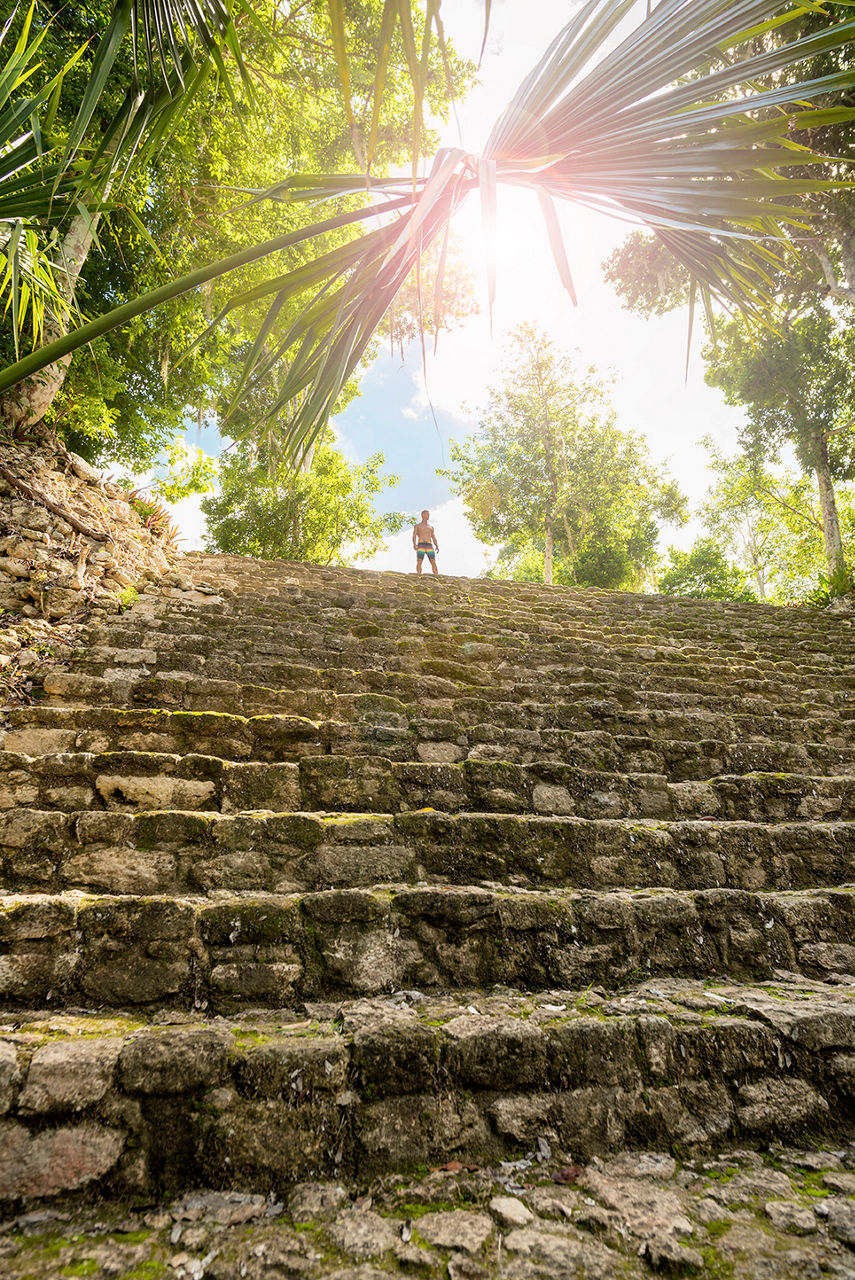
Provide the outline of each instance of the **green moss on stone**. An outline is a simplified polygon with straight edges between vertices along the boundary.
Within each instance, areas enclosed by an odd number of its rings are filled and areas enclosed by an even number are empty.
[[[802,1193],[816,1199],[823,1199],[833,1194],[823,1182],[824,1171],[811,1171],[798,1175],[799,1189]]]
[[[730,1261],[723,1259],[712,1245],[701,1246],[699,1251],[704,1260],[704,1275],[711,1280],[732,1280],[735,1274],[734,1264]]]

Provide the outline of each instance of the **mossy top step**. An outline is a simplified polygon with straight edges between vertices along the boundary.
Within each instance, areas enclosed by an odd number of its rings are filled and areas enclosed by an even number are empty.
[[[250,1007],[300,1007],[311,1000],[380,995],[402,989],[435,992],[500,985],[530,992],[598,984],[610,991],[644,977],[771,983],[785,973],[828,982],[852,982],[852,944],[826,940],[853,937],[855,894],[852,890],[760,894],[742,891],[527,892],[468,887],[402,886],[386,889],[255,895],[224,892],[215,899],[70,894],[9,896],[0,912],[0,991],[6,1008],[90,1007],[202,1009],[210,1016]]]
[[[294,763],[232,762],[210,755],[143,752],[70,753],[34,756],[0,752],[0,811],[24,808],[70,812],[78,810],[192,810],[229,813],[255,811],[344,811],[352,813],[401,812],[430,808],[450,813],[480,811],[604,818],[715,819],[722,821],[851,821],[855,819],[855,777],[828,777],[775,773],[723,776],[703,782],[669,782],[664,775],[644,773],[616,774],[548,762],[530,765],[474,760],[453,764],[393,762],[381,756],[309,755]]]
[[[721,661],[749,659],[771,654],[792,661],[795,654],[819,666],[833,666],[836,657],[851,667],[851,623],[838,619],[823,633],[815,623],[816,615],[809,611],[802,623],[787,611],[776,610],[777,618],[745,632],[729,618],[720,617],[716,626],[682,618],[672,608],[646,618],[642,627],[626,616],[572,612],[562,619],[559,606],[547,616],[513,613],[484,606],[462,609],[449,600],[435,600],[431,609],[415,609],[407,602],[398,609],[383,608],[380,601],[347,599],[340,607],[326,608],[325,602],[301,593],[256,603],[243,599],[202,607],[164,599],[143,612],[173,623],[177,634],[194,630],[201,634],[224,634],[228,618],[235,619],[242,633],[311,635],[315,633],[354,635],[369,642],[375,638],[441,641],[465,631],[487,643],[513,646],[536,641],[545,647],[592,646],[628,654],[640,650],[654,661],[717,653]],[[131,613],[123,623],[130,626],[144,613]]]
[[[759,737],[796,742],[822,742],[842,746],[855,745],[855,716],[816,703],[783,704],[777,709],[763,699],[761,710],[751,710],[751,700],[721,698],[722,707],[681,706],[679,698],[663,707],[627,707],[612,699],[587,699],[576,702],[534,702],[494,701],[482,690],[473,696],[436,677],[419,682],[415,701],[408,703],[393,695],[365,690],[342,694],[328,690],[276,688],[174,674],[170,676],[137,676],[131,672],[108,678],[52,670],[44,678],[44,692],[58,705],[73,705],[170,708],[191,711],[216,710],[237,715],[273,714],[350,722],[373,722],[405,730],[410,719],[432,717],[454,726],[451,736],[482,724],[533,731],[548,729],[592,730],[667,738],[716,737],[733,743]]]
[[[31,1008],[62,1005],[200,1009],[216,1014],[236,1008],[291,1005],[314,999],[414,989],[430,992],[502,984],[528,991],[599,983],[611,989],[642,977],[726,978],[767,983],[783,972],[834,982],[855,980],[855,890],[851,888],[762,893],[748,890],[533,890],[421,884],[283,894],[221,889],[213,895],[13,894],[0,898],[0,995],[6,1007]]]
[[[451,694],[480,693],[497,701],[539,700],[546,683],[556,699],[573,700],[579,697],[614,698],[624,705],[727,705],[799,702],[855,709],[855,675],[819,673],[795,676],[758,667],[748,670],[722,666],[704,671],[704,663],[693,664],[694,675],[674,674],[671,666],[643,662],[613,663],[613,667],[580,665],[577,654],[558,664],[554,656],[508,661],[506,654],[491,661],[468,662],[464,652],[447,657],[425,656],[423,651],[389,656],[360,648],[333,654],[325,643],[314,649],[292,643],[286,656],[285,646],[242,644],[233,637],[222,649],[211,641],[205,653],[176,644],[158,648],[148,636],[147,647],[90,646],[73,655],[74,672],[116,678],[147,674],[167,675],[177,672],[189,676],[282,687],[287,684],[306,689],[345,691],[368,689],[409,697],[421,690],[446,688]],[[233,656],[223,656],[225,647]]]

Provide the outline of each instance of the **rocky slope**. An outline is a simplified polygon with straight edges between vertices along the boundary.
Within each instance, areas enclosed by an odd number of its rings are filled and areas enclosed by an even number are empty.
[[[74,454],[48,447],[2,445],[0,455],[0,610],[33,618],[58,619],[72,617],[96,602],[114,606],[128,589],[156,581],[170,570],[170,557],[163,549],[162,538],[152,533],[128,503],[127,493]]]

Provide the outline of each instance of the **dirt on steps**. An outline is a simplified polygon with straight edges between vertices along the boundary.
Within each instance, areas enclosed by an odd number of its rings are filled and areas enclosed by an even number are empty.
[[[58,1276],[76,1276],[188,1280],[282,1280],[371,1280],[418,1275],[436,1280],[616,1280],[661,1274],[766,1280],[799,1280],[816,1275],[851,1280],[855,1273],[852,1249],[855,1244],[855,1147],[808,1153],[779,1143],[762,1155],[740,1148],[722,1157],[677,1161],[667,1152],[628,1153],[571,1165],[556,1159],[546,1140],[514,1159],[482,1167],[451,1159],[416,1176],[391,1175],[356,1184],[347,1179],[302,1182],[290,1187],[284,1198],[201,1188],[160,1204],[53,1202],[50,1207],[22,1213],[0,1226],[0,1265],[6,1280],[53,1280]]]

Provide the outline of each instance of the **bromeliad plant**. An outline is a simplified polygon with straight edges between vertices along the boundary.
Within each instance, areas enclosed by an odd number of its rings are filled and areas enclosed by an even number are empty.
[[[791,8],[770,0],[586,0],[521,85],[478,157],[455,147],[438,153],[426,176],[378,180],[370,176],[371,134],[360,174],[292,177],[253,198],[298,203],[335,202],[330,217],[201,268],[78,328],[0,374],[0,391],[157,304],[301,241],[317,239],[318,254],[312,261],[233,297],[213,323],[220,323],[236,308],[268,299],[268,308],[234,399],[276,371],[278,389],[268,411],[271,418],[288,415],[282,443],[286,455],[297,461],[312,444],[402,285],[433,240],[441,245],[434,309],[441,310],[443,263],[452,217],[472,192],[479,192],[487,233],[495,219],[497,185],[503,183],[532,190],[540,204],[559,273],[572,297],[573,282],[554,201],[571,201],[653,229],[690,272],[693,294],[762,315],[792,240],[807,229],[806,196],[844,184],[831,170],[812,178],[786,176],[790,167],[828,164],[828,159],[796,144],[794,134],[855,115],[843,97],[855,84],[855,67],[801,80],[798,69],[825,53],[845,51],[855,37],[854,0],[823,4],[806,0]],[[391,19],[410,20],[411,73],[419,74],[426,55],[417,51],[409,0],[387,0]],[[329,0],[346,101],[348,92],[342,5]],[[324,232],[361,222],[371,227],[345,246],[324,249]],[[789,35],[807,11],[827,16],[827,24],[810,36]],[[438,24],[439,0],[427,0],[422,48]],[[618,29],[641,3],[642,21],[620,40]],[[283,336],[272,337],[281,316],[294,316]],[[487,274],[491,305],[496,290],[495,265]]]
[[[130,506],[142,520],[144,528],[157,537],[163,540],[164,545],[175,549],[182,540],[179,527],[172,519],[172,515],[169,509],[159,502],[157,498],[146,492],[144,488],[137,488],[130,491],[127,496],[127,501]]]

